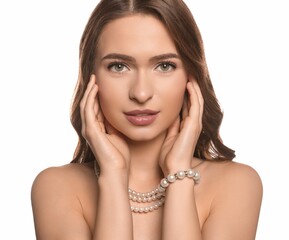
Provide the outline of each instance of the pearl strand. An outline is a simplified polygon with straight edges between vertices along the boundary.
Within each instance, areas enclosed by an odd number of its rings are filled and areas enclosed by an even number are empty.
[[[131,206],[131,211],[135,213],[146,213],[151,212],[158,209],[160,207],[164,204],[165,200],[165,198],[163,197],[158,201],[156,201],[156,203],[149,206],[143,207]]]
[[[131,211],[134,213],[148,213],[153,211],[156,210],[163,205],[164,205],[165,199],[165,195],[166,189],[169,185],[177,180],[181,180],[185,178],[186,177],[190,178],[194,180],[195,184],[199,183],[201,177],[199,172],[195,170],[191,169],[184,171],[178,171],[178,172],[174,174],[170,174],[165,178],[162,179],[160,183],[156,189],[149,192],[142,193],[131,189],[132,188],[128,188],[128,192],[129,200],[130,200],[137,203],[144,203],[146,204],[151,202],[155,202],[154,204],[147,206],[139,206],[141,207],[131,205]],[[100,168],[99,170],[96,166],[96,162],[94,162],[94,168],[96,176],[99,177],[100,173]]]
[[[128,195],[130,200],[137,203],[146,203],[155,202],[155,203],[148,206],[132,206],[131,204],[131,211],[134,213],[147,213],[156,210],[164,204],[165,200],[165,193],[164,191],[160,192],[158,187],[149,192],[144,193],[138,192],[130,188],[128,188]],[[96,167],[96,162],[94,162],[94,168],[95,174],[98,178],[100,174],[100,169]]]
[[[164,204],[165,200],[165,192],[159,192],[159,190],[157,187],[156,189],[149,192],[142,193],[131,189],[132,188],[128,188],[129,199],[134,202],[141,203],[146,203],[155,202],[155,203],[148,206],[139,206],[141,207],[135,206],[131,206],[131,211],[134,213],[147,213],[156,210]]]
[[[153,201],[157,201],[155,200],[160,199],[165,196],[165,193],[163,192],[159,192],[159,189],[157,188],[154,190],[150,192],[143,193],[139,192],[137,192],[129,188],[128,191],[130,201],[131,199],[133,202],[144,203],[150,202]]]

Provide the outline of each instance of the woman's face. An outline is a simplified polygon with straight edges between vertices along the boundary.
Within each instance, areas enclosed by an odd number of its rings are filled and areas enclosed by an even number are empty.
[[[107,121],[117,130],[133,141],[145,141],[153,139],[165,133],[168,128],[178,116],[182,107],[186,89],[187,77],[184,67],[172,39],[163,24],[158,20],[152,16],[139,14],[125,17],[113,21],[105,26],[100,37],[98,48],[98,53],[96,59],[96,81],[99,88],[99,100],[104,115]]]

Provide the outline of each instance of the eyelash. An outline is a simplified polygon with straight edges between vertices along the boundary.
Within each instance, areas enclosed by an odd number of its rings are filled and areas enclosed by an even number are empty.
[[[124,67],[128,69],[130,68],[125,64],[122,62],[117,61],[110,63],[107,68],[109,69],[108,70],[119,73],[124,72],[121,70],[122,71],[117,71],[114,69],[113,71],[113,68],[117,66],[121,66],[122,68]],[[167,71],[160,71],[165,73],[168,72],[169,72],[176,69],[176,64],[172,62],[168,61],[166,61],[158,63],[158,65],[154,68],[157,69],[162,66],[167,65],[169,66],[167,67],[173,68]]]
[[[107,69],[114,72],[118,72],[119,73],[123,71],[116,71],[112,69],[117,66],[127,67],[125,68],[130,69],[125,64],[121,62],[116,61],[111,63],[110,63],[107,68],[109,68]]]
[[[173,68],[167,71],[161,71],[164,72],[170,72],[171,70],[175,70],[176,68],[176,64],[172,62],[168,61],[163,62],[159,63],[155,69],[159,68],[161,66],[168,65],[168,67]]]

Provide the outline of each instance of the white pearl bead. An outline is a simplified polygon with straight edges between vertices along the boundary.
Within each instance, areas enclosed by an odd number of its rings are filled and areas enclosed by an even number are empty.
[[[185,172],[183,171],[178,171],[177,173],[177,177],[178,179],[182,179],[185,178]]]
[[[163,188],[165,188],[169,186],[169,183],[167,179],[165,178],[164,177],[161,181],[161,183],[160,183]]]
[[[168,182],[172,183],[175,182],[176,178],[174,174],[171,174],[167,176],[167,178]]]
[[[165,195],[166,189],[170,184],[174,182],[178,179],[180,180],[186,178],[184,177],[192,178],[196,184],[200,179],[200,173],[192,169],[190,169],[186,171],[178,171],[178,172],[174,174],[170,174],[165,178],[162,179],[160,183],[156,189],[149,192],[143,192],[145,193],[137,192],[132,189],[128,188],[128,196],[130,200],[131,201],[139,203],[143,203],[144,206],[131,206],[131,211],[135,213],[147,213],[156,210],[164,204],[165,204]],[[155,203],[151,205],[147,203],[153,202]]]
[[[199,172],[195,172],[195,176],[194,174],[193,178],[197,183],[200,179],[200,173]]]
[[[187,171],[187,175],[189,178],[193,178],[195,175],[195,171],[191,169]]]

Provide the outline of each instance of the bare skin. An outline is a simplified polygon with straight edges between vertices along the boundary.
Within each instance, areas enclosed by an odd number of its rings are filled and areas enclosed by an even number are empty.
[[[150,16],[136,15],[116,20],[106,26],[100,38],[98,56],[96,56],[98,68],[91,78],[81,104],[82,132],[97,159],[101,172],[99,179],[96,178],[92,163],[68,165],[46,169],[36,177],[32,190],[32,202],[37,239],[86,240],[90,239],[161,240],[183,239],[198,240],[253,240],[256,232],[262,196],[262,183],[256,171],[249,166],[231,161],[218,162],[201,160],[191,157],[202,128],[203,98],[197,83],[192,77],[187,75],[173,43],[164,26],[156,19]],[[201,174],[201,180],[198,185],[188,178],[171,184],[167,190],[165,206],[148,214],[130,213],[130,203],[127,192],[128,187],[144,192],[154,189],[164,175],[195,167]],[[128,122],[123,112],[138,108],[145,109],[152,109],[158,112],[156,121],[144,127],[136,126]],[[178,116],[181,111],[183,122]],[[185,92],[188,97],[184,99]],[[122,26],[130,26],[129,29]]]
[[[254,239],[262,192],[261,187],[261,183],[258,175],[252,168],[245,165],[233,162],[226,162],[218,163],[209,161],[204,163],[198,168],[202,175],[202,180],[195,189],[195,195],[200,225],[203,235],[203,239],[229,239],[232,234],[237,239]],[[35,214],[39,239],[92,239],[94,228],[97,209],[97,203],[98,186],[97,181],[92,164],[69,164],[62,167],[49,168],[40,174],[36,180],[33,188],[34,194],[33,198]],[[162,217],[163,209],[161,208],[153,213],[145,214],[133,214],[134,234],[134,240],[159,240],[161,233]]]

